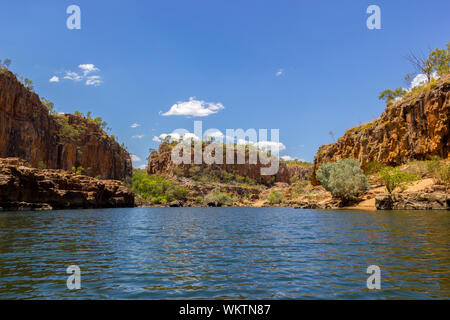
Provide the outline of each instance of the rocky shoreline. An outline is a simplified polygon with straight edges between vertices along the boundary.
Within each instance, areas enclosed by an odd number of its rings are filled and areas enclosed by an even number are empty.
[[[133,207],[135,206],[133,193],[126,188],[121,181],[113,180],[101,180],[86,176],[76,174],[62,170],[33,168],[25,161],[18,158],[8,158],[4,159],[0,159],[0,211],[33,210],[71,209],[86,208],[106,208]]]

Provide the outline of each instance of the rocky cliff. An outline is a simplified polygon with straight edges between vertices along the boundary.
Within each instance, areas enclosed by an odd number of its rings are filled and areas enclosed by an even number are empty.
[[[435,155],[445,159],[449,157],[450,143],[450,74],[406,97],[399,101],[389,104],[383,114],[377,119],[369,123],[350,129],[335,143],[321,146],[315,156],[313,172],[323,163],[350,157],[357,159],[363,164],[374,161],[387,165],[399,165],[413,159],[423,160]],[[313,183],[317,184],[314,173],[313,175]]]
[[[40,210],[79,208],[134,207],[134,196],[120,181],[110,180],[100,180],[87,176],[77,175],[63,170],[41,169],[31,168],[28,163],[18,158],[9,158],[5,159],[0,159],[0,210]]]
[[[46,106],[41,103],[38,95],[24,87],[11,72],[3,69],[0,73],[0,158],[17,157],[27,160],[34,167],[70,170],[74,167],[84,167],[84,174],[94,177],[98,176],[105,179],[122,179],[132,174],[131,158],[127,151],[105,133],[101,127],[89,118],[72,115],[51,115]]]
[[[253,164],[249,164],[247,159],[246,164],[215,164],[211,165],[203,164],[197,166],[203,170],[206,168],[214,170],[215,169],[219,169],[231,173],[235,173],[240,176],[252,179],[258,183],[265,184],[271,184],[278,182],[290,183],[291,179],[308,179],[311,173],[312,168],[307,166],[289,165],[283,162],[279,162],[279,169],[276,175],[271,176],[265,175],[261,175],[261,168],[265,166],[261,163]],[[190,175],[190,168],[197,165],[186,164],[176,165],[171,161],[171,145],[167,143],[163,143],[159,146],[159,150],[151,153],[148,159],[147,174],[159,174],[169,176],[173,176],[176,171],[181,171],[182,176],[189,177]],[[193,158],[191,163],[194,163]]]

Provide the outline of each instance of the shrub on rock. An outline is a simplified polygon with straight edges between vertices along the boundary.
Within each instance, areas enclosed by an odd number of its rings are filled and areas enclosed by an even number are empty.
[[[368,190],[370,186],[362,169],[360,162],[354,159],[349,158],[335,162],[322,164],[317,173],[317,177],[322,186],[327,190],[332,193],[333,196],[340,199],[345,203],[353,199],[362,191]]]

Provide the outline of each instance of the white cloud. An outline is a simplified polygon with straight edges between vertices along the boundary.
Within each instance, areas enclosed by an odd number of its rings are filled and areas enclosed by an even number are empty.
[[[143,165],[138,166],[138,169],[146,169],[147,165],[145,164],[141,164]]]
[[[133,125],[132,123],[130,127],[132,128],[136,128],[140,126],[141,126],[141,125],[137,123],[133,123]]]
[[[70,71],[66,71],[64,78],[65,79],[75,81],[77,82],[84,81],[87,86],[99,86],[103,81],[102,82],[102,77],[99,75],[90,75],[91,73],[100,71],[101,70],[94,65],[92,64],[81,64],[78,66],[81,70],[82,74],[80,74],[76,72]]]
[[[91,86],[89,85],[96,86],[97,86],[101,84],[102,82],[101,77],[97,75],[93,76],[88,76],[86,81],[86,85]]]
[[[134,139],[141,139],[145,136],[143,135],[135,135],[131,137]]]
[[[55,76],[54,76],[48,81],[51,82],[59,82],[59,77]]]
[[[90,73],[100,71],[94,64],[81,64],[78,66],[81,70],[82,69],[84,76],[86,76]]]
[[[73,81],[77,81],[77,82],[82,80],[84,78],[75,72],[69,71],[67,71],[65,77],[64,75],[64,79],[73,80]]]
[[[183,102],[179,102],[173,105],[170,110],[161,114],[164,116],[180,115],[185,116],[204,117],[218,112],[225,107],[220,103],[204,102],[206,101],[197,100],[193,97],[189,97],[189,101]]]
[[[141,158],[136,155],[132,154],[131,157],[132,162],[140,162],[141,160]]]
[[[272,150],[276,150],[281,151],[286,149],[285,145],[283,143],[274,141],[260,141],[256,143],[252,143],[253,145],[262,150],[266,150],[267,151]]]
[[[276,73],[275,75],[278,77],[284,74],[284,70],[283,69],[279,69]]]
[[[422,85],[428,81],[427,76],[424,74],[417,74],[415,78],[412,80],[411,85],[411,89]],[[439,77],[436,72],[433,72],[432,76],[431,74],[432,79],[436,79],[439,78]]]
[[[292,161],[297,159],[296,157],[292,157],[288,155],[284,155],[286,156],[281,156],[280,158],[285,161]]]
[[[205,137],[213,137],[211,138],[219,139],[224,138],[224,134],[219,130],[215,129],[208,129],[204,134]]]

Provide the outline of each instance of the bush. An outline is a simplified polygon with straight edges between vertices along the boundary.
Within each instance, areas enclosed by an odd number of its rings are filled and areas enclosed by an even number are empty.
[[[438,184],[449,185],[450,183],[450,163],[447,163],[441,160],[440,159],[439,157],[435,156],[430,160],[426,162],[428,175],[435,179]]]
[[[397,187],[404,188],[407,183],[420,179],[417,175],[408,173],[400,170],[398,167],[386,167],[380,171],[380,176],[385,185],[388,192],[390,195]]]
[[[82,175],[84,171],[84,168],[81,166],[74,167],[76,166],[72,167],[72,172],[77,175]]]
[[[279,191],[274,190],[268,195],[267,200],[268,200],[270,204],[278,204],[282,203],[282,202],[284,198],[283,194]]]
[[[325,189],[331,192],[334,197],[339,198],[344,202],[347,202],[353,199],[362,191],[368,190],[370,186],[365,175],[364,174],[359,161],[349,158],[330,163],[322,164],[317,173],[317,178]]]
[[[298,180],[300,181],[296,182],[292,188],[292,193],[295,197],[296,196],[300,195],[305,192],[305,189],[309,182],[307,181],[309,180]]]
[[[132,191],[138,195],[139,195],[145,200],[150,201],[155,204],[164,204],[176,200],[185,200],[186,196],[188,192],[186,189],[179,187],[173,183],[161,176],[153,175],[147,175],[146,173],[138,172],[134,172],[131,181],[131,186],[129,186]]]
[[[204,200],[206,204],[213,203],[214,203],[218,205],[232,205],[233,201],[234,201],[232,197],[226,193],[221,192],[219,188],[216,188],[210,192],[206,195]]]
[[[365,174],[369,175],[378,173],[385,167],[381,163],[376,161],[372,161],[365,164],[362,168]]]

